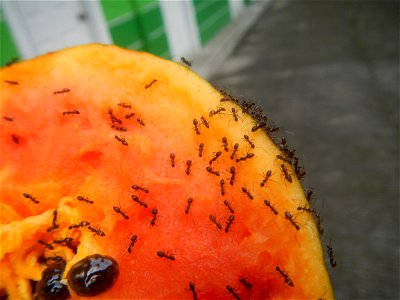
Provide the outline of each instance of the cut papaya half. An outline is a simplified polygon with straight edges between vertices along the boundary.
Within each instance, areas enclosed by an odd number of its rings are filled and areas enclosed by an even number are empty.
[[[0,290],[11,299],[83,299],[89,297],[107,299],[332,299],[333,293],[324,259],[314,212],[309,205],[299,181],[305,174],[286,141],[275,136],[276,130],[257,106],[245,101],[239,101],[225,92],[218,91],[184,65],[162,59],[147,53],[121,49],[117,47],[93,44],[71,48],[5,67],[0,72],[1,98],[1,185],[1,255]]]

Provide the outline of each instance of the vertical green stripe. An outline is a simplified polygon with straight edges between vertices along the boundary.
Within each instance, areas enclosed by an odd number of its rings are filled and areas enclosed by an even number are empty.
[[[200,35],[201,43],[204,45],[222,29],[224,25],[228,23],[230,19],[229,5],[228,0],[212,0],[208,1],[198,0],[193,0],[194,7]]]
[[[136,18],[132,16],[123,22],[110,27],[110,32],[114,43],[122,47],[129,48],[129,46],[138,41],[140,41],[142,45],[143,43],[137,24]]]
[[[101,0],[101,2],[111,35],[115,44],[124,47],[134,49],[147,51],[160,56],[169,56],[169,47],[165,31],[161,11],[157,0],[121,0],[115,1],[105,0]]]
[[[132,11],[132,7],[130,1],[128,0],[101,0],[101,4],[103,8],[104,14],[107,22],[112,20]]]
[[[20,57],[20,55],[17,49],[16,45],[12,36],[9,28],[3,16],[3,14],[1,6],[0,7],[0,66],[3,66],[16,59]]]
[[[137,13],[141,13],[145,14],[148,11],[154,9],[154,7],[158,6],[158,1],[156,0],[130,0],[133,2],[134,10]]]

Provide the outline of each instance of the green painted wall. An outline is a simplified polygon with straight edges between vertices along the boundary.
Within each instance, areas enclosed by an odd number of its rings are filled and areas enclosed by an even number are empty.
[[[20,55],[17,48],[10,31],[8,26],[4,18],[1,6],[0,7],[0,66],[3,66],[20,57]]]
[[[154,0],[100,0],[112,38],[114,43],[122,47],[150,52],[159,56],[170,58],[169,48],[161,12],[158,1]]]
[[[211,39],[230,21],[230,17],[229,6],[228,0],[193,0],[195,10],[196,18],[199,30],[201,43],[204,45]]]

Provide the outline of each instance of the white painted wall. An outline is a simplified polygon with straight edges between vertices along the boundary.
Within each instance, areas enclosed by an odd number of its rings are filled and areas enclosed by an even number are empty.
[[[195,13],[192,1],[161,1],[159,2],[164,21],[171,54],[174,60],[179,60],[181,56],[186,56],[196,51],[201,48],[200,39],[195,18]]]
[[[102,12],[97,1],[86,1],[75,0],[71,1],[2,1],[4,14],[19,50],[24,58],[30,58],[41,54],[71,46],[76,45],[96,42],[103,43],[110,43],[111,41]]]
[[[230,16],[231,14],[232,18],[236,18],[237,16],[244,7],[245,6],[242,0],[230,0],[229,2]]]

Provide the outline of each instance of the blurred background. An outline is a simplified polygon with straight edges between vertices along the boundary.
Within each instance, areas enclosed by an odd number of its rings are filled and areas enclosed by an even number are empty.
[[[1,65],[6,64],[14,58],[28,58],[69,46],[95,42],[109,44],[115,44],[122,47],[150,52],[163,57],[172,58],[193,53],[207,44],[223,27],[236,18],[241,11],[251,4],[251,0],[228,0],[206,1],[201,0],[173,1],[141,0],[99,0],[51,1],[13,1],[1,0],[1,16],[0,20],[1,32]]]
[[[314,192],[312,203],[322,217],[324,230],[322,237],[325,249],[331,243],[338,265],[333,269],[328,265],[337,299],[400,299],[399,257],[400,253],[399,238],[399,58],[399,1],[268,0],[262,1],[240,0],[215,0],[159,1],[155,0],[39,1],[1,1],[0,5],[1,52],[0,57],[2,66],[19,59],[24,59],[73,45],[94,42],[113,44],[132,49],[147,51],[163,57],[178,60],[183,56],[192,63],[192,68],[217,86],[226,89],[239,98],[255,101],[280,128],[279,137],[287,138],[289,145],[295,149],[307,172],[303,185]]]

